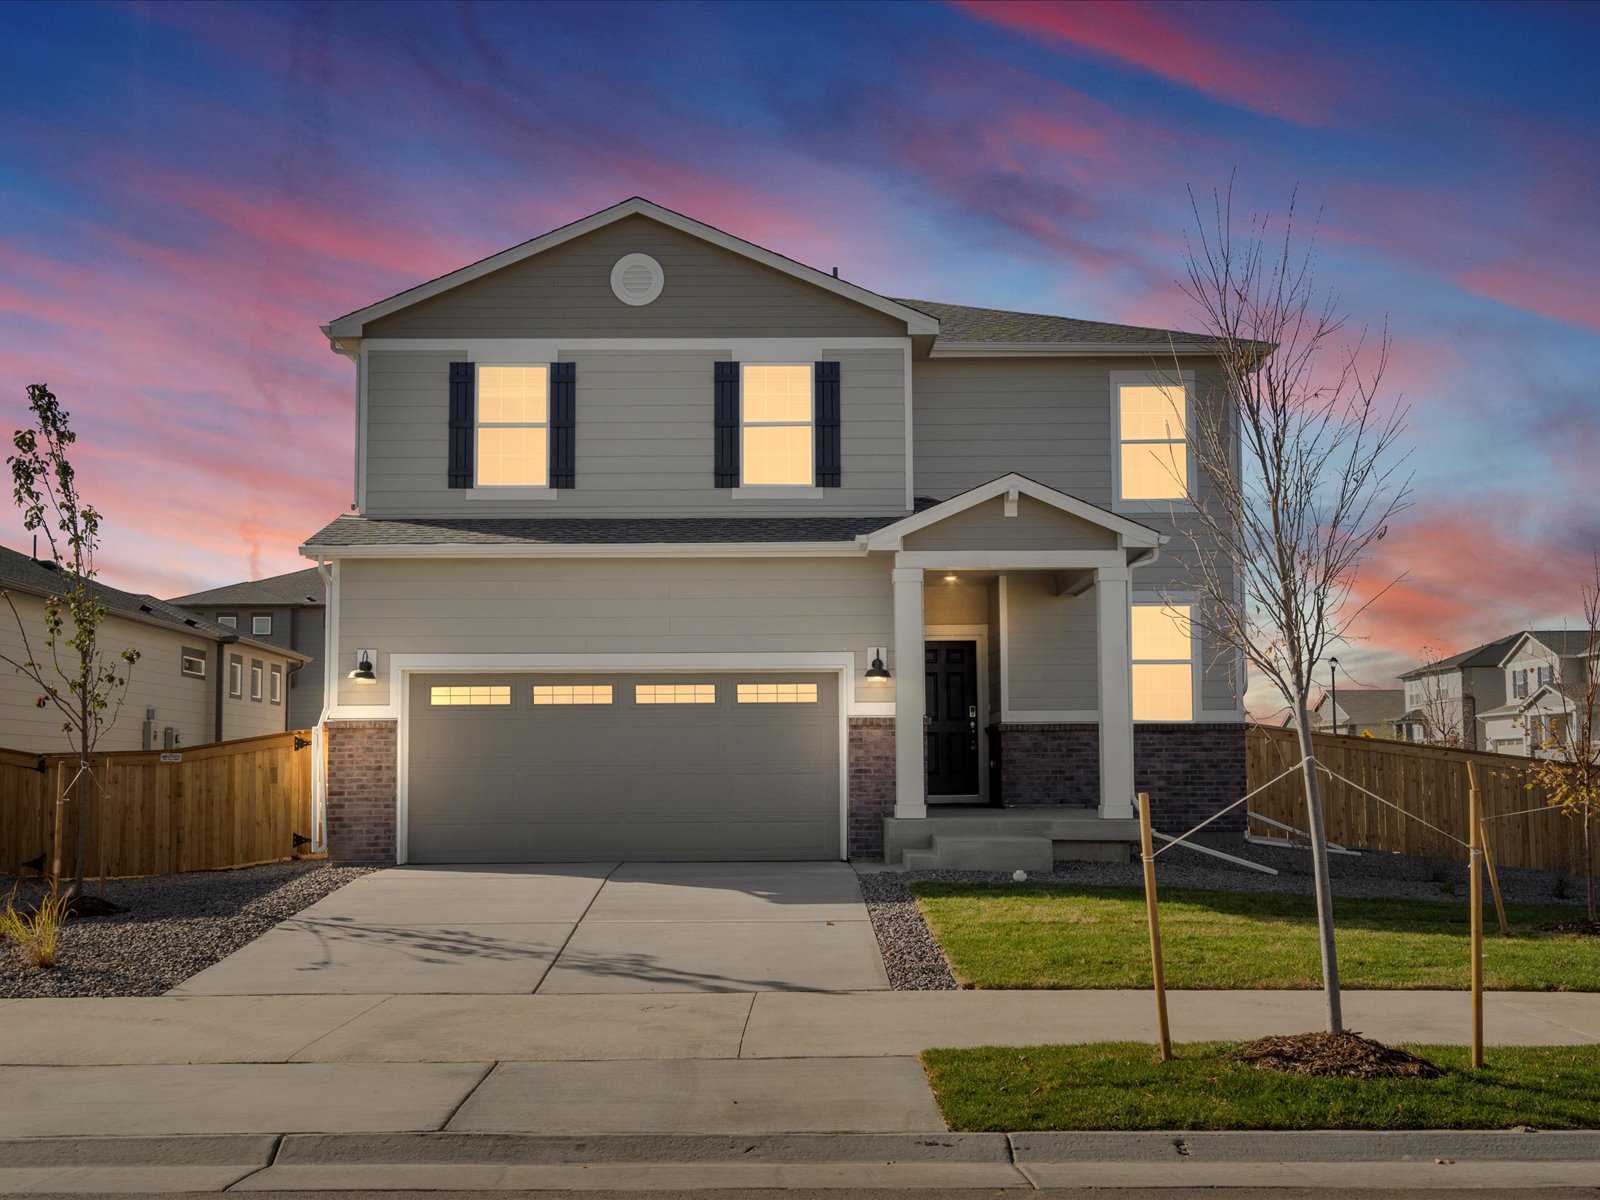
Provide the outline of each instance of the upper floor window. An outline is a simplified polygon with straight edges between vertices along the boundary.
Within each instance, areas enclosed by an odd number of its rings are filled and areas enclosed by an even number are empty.
[[[237,629],[238,619],[236,614],[227,613],[229,614],[219,614],[216,619],[219,624],[229,628]]]
[[[1519,669],[1512,672],[1512,694],[1515,699],[1527,698],[1530,694],[1529,681],[1529,671],[1525,669]]]
[[[273,622],[271,615],[267,614],[255,614],[252,616],[251,629],[252,635],[263,636],[272,634]]]
[[[1185,501],[1189,495],[1190,469],[1187,439],[1189,396],[1186,383],[1163,378],[1158,372],[1113,372],[1113,414],[1116,454],[1117,500],[1122,501]]]
[[[259,660],[252,659],[250,667],[250,700],[257,702],[263,700],[264,680],[264,664]]]
[[[1191,721],[1195,714],[1194,691],[1195,679],[1192,605],[1135,604],[1132,609],[1131,637],[1133,717],[1137,720],[1166,721]]]
[[[549,369],[547,365],[479,365],[477,369],[476,410],[476,486],[545,487],[549,485]]]
[[[741,384],[741,435],[742,485],[747,486],[812,486],[815,482],[813,411],[813,368],[811,364],[743,364]]]
[[[231,698],[242,698],[244,665],[242,657],[232,654],[229,659],[228,689]]]
[[[200,678],[204,678],[206,673],[206,653],[202,650],[189,647],[182,647],[180,651],[180,670],[182,675]]]
[[[281,665],[275,664],[270,667],[269,684],[269,702],[275,705],[282,703],[282,695],[283,669]]]

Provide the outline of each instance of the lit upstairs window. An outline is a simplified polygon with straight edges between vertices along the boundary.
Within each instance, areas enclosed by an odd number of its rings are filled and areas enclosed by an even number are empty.
[[[1139,501],[1185,501],[1189,488],[1189,471],[1186,434],[1188,399],[1184,386],[1175,384],[1127,384],[1117,386],[1119,499]]]
[[[547,487],[549,476],[549,368],[544,365],[497,366],[480,364],[477,369],[476,485],[480,487]]]
[[[813,367],[809,364],[743,364],[742,369],[741,404],[741,433],[742,485],[747,486],[812,486],[815,482],[813,416]]]

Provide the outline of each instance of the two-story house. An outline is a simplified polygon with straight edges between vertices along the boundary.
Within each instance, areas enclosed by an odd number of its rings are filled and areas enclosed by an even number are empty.
[[[1419,740],[1421,728],[1413,729],[1405,719],[1404,694],[1401,689],[1380,689],[1349,687],[1339,690],[1336,701],[1331,691],[1324,691],[1310,708],[1311,725],[1314,732],[1406,740]],[[1284,721],[1286,726],[1292,722],[1291,718]]]
[[[1486,750],[1529,756],[1545,756],[1549,742],[1561,740],[1562,728],[1586,701],[1587,684],[1592,673],[1600,669],[1600,656],[1587,631],[1557,630],[1527,631],[1512,639],[1500,660],[1506,703],[1480,713]]]
[[[1479,715],[1506,703],[1506,673],[1500,661],[1521,635],[1514,634],[1454,655],[1442,657],[1402,674],[1405,710],[1404,725],[1413,728],[1420,727],[1426,740],[1467,749],[1493,748],[1482,742]]]
[[[1127,852],[1135,790],[1149,789],[1158,821],[1179,829],[1243,794],[1242,665],[1198,635],[1185,585],[1186,422],[1219,385],[1205,338],[1178,332],[886,297],[636,198],[330,322],[323,333],[355,366],[358,447],[354,507],[301,547],[327,576],[326,829],[334,857],[409,862],[836,858],[922,851],[920,862],[950,861],[932,836],[959,813],[1049,810],[1070,823],[1025,831],[1085,853]]]
[[[244,632],[255,640],[295,651],[305,659],[295,664],[286,682],[289,726],[295,729],[312,728],[319,722],[325,702],[321,656],[326,638],[324,580],[316,567],[299,571],[227,585],[175,598],[168,602],[227,628]]]
[[[91,588],[107,615],[97,631],[97,641],[107,659],[116,660],[124,649],[135,649],[141,657],[125,674],[128,685],[115,696],[97,747],[100,751],[169,750],[284,731],[288,725],[288,679],[305,661],[304,656],[145,594],[130,593],[95,580]],[[0,545],[0,655],[12,662],[47,661],[47,598],[61,593],[61,579],[53,563]],[[63,753],[72,749],[58,709],[40,703],[39,686],[6,662],[0,662],[0,747],[31,753]]]

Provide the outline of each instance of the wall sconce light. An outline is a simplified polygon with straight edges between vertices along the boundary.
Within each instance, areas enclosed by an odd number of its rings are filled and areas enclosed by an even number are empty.
[[[868,681],[885,681],[891,678],[890,672],[884,666],[884,656],[887,648],[879,647],[871,647],[868,651],[871,660],[870,665],[863,677]]]
[[[357,667],[346,676],[351,680],[360,684],[375,684],[376,678],[374,667],[375,650],[363,649],[357,651]]]

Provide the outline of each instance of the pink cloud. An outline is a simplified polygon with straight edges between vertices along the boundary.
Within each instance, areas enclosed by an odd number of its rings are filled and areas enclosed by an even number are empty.
[[[1275,117],[1310,125],[1330,124],[1324,96],[1329,90],[1322,64],[1306,60],[1290,65],[1231,48],[1185,29],[1187,10],[1156,6],[1135,0],[955,0],[954,5],[976,19],[1000,25],[1047,45],[1065,45],[1095,56],[1138,68],[1211,97]]]

